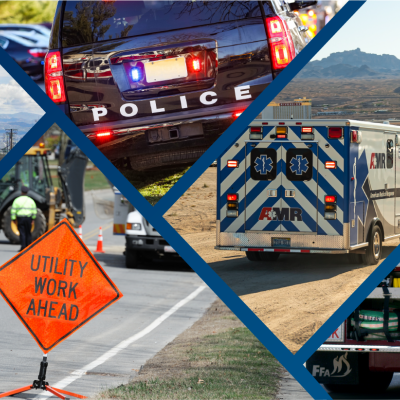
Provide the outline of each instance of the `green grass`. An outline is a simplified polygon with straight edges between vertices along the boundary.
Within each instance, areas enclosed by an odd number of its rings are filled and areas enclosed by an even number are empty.
[[[186,351],[185,360],[186,369],[178,377],[171,379],[157,379],[135,382],[102,392],[98,397],[106,399],[166,399],[275,399],[279,387],[280,373],[280,365],[264,346],[255,338],[247,328],[235,328],[222,333],[205,337],[193,343],[190,349]]]
[[[183,175],[189,168],[175,167],[177,168],[163,168],[157,171],[147,171],[141,172],[129,170],[121,170],[122,173],[128,180],[152,205],[156,204]]]
[[[86,170],[85,177],[85,191],[103,189],[111,188],[106,178],[100,170],[94,169],[92,170]]]

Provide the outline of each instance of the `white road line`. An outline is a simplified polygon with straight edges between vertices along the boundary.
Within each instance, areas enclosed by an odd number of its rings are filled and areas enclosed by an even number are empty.
[[[51,386],[55,388],[63,389],[70,384],[84,375],[89,371],[92,370],[105,362],[133,343],[147,335],[173,314],[180,308],[193,299],[204,290],[207,286],[200,286],[193,292],[155,320],[143,330],[136,334],[121,342],[117,345],[92,362],[80,369],[73,371],[70,376],[67,377],[52,385]],[[36,398],[43,398],[52,396],[53,395],[47,392],[43,394],[37,395]]]

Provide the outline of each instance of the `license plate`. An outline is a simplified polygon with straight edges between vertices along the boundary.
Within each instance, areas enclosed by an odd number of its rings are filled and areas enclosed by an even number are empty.
[[[170,246],[165,246],[164,248],[164,252],[167,253],[176,253],[176,251]]]
[[[326,341],[327,342],[344,342],[344,323],[342,323],[328,338]]]
[[[289,238],[272,238],[272,247],[277,247],[290,248],[291,246],[291,239]]]
[[[175,79],[184,78],[188,76],[186,62],[184,57],[178,57],[169,59],[154,61],[145,63],[144,65],[146,77],[146,81],[149,83],[171,80]]]

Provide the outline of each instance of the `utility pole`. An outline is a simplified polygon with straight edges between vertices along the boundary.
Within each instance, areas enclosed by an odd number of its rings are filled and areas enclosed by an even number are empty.
[[[14,146],[14,136],[17,134],[18,130],[19,129],[14,129],[10,128],[12,129],[5,129],[8,140],[7,147],[7,152],[11,151]]]

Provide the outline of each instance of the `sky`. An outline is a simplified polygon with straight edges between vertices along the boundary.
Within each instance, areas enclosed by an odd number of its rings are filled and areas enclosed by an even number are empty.
[[[332,53],[359,48],[364,52],[376,54],[380,55],[387,54],[393,55],[400,59],[400,47],[398,43],[398,39],[400,35],[400,26],[399,22],[400,8],[400,1],[374,1],[368,0],[358,11],[338,32],[317,54],[313,60],[319,60],[328,56]]]
[[[0,65],[0,114],[14,114],[20,112],[25,112],[43,115],[44,113],[43,111],[30,97],[16,82]]]

